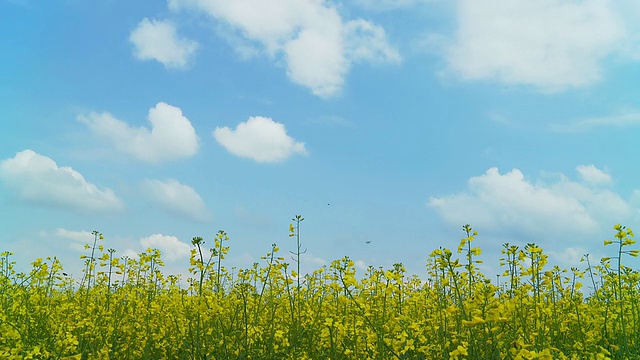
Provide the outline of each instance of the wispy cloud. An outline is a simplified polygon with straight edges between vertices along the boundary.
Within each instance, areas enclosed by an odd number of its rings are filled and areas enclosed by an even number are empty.
[[[636,126],[640,125],[640,112],[632,112],[623,114],[604,117],[599,117],[586,119],[564,124],[555,123],[549,126],[550,131],[562,133],[574,133],[587,132],[599,127],[614,127],[619,128],[631,126]]]
[[[328,265],[330,263],[326,259],[319,257],[309,253],[305,253],[300,255],[301,261],[302,263],[313,264],[315,269],[316,268]]]
[[[181,183],[176,180],[170,179],[165,181],[148,179],[143,182],[141,186],[142,192],[150,202],[164,211],[171,215],[190,220],[200,222],[208,222],[213,216],[198,193],[191,187]]]
[[[149,110],[148,120],[151,124],[151,129],[143,127],[137,128],[132,127],[125,122],[114,117],[109,113],[97,113],[93,112],[86,116],[80,115],[77,120],[87,125],[93,133],[112,142],[116,149],[124,153],[130,154],[139,160],[156,163],[192,156],[197,153],[199,146],[199,140],[191,123],[182,113],[180,108],[161,102]]]
[[[110,188],[101,188],[87,181],[82,174],[70,167],[60,166],[51,158],[40,154],[28,149],[16,154],[13,158],[5,159],[0,162],[0,179],[18,200],[30,203],[68,209],[77,212],[89,211],[94,212],[112,212],[121,210],[124,206],[122,202]]]
[[[69,242],[69,248],[78,251],[84,251],[84,245],[91,243],[94,239],[94,235],[92,232],[83,230],[79,231],[70,230],[62,228],[58,228],[55,232],[51,234],[44,232],[42,234],[43,236],[50,237],[52,236],[58,239]]]
[[[155,60],[161,63],[168,68],[184,68],[186,67],[198,48],[197,42],[178,36],[176,28],[173,22],[166,20],[151,20],[144,18],[130,34],[129,40],[134,46],[134,56],[140,60]]]
[[[441,0],[355,0],[354,2],[359,5],[369,10],[378,11],[385,11],[401,9],[405,9],[415,7],[416,5],[440,1]]]
[[[599,169],[593,165],[579,165],[576,169],[580,177],[587,183],[595,185],[604,185],[611,184],[612,180],[611,176],[607,173]]]
[[[514,126],[515,124],[514,120],[502,113],[493,111],[488,113],[487,114],[488,119],[497,124],[505,126]]]
[[[255,161],[264,163],[284,161],[294,154],[307,154],[304,143],[297,142],[287,134],[285,126],[269,118],[259,117],[251,117],[245,122],[239,124],[235,130],[225,127],[215,129],[214,134],[216,141],[231,153],[241,157],[249,158]]]
[[[552,263],[563,263],[569,266],[573,266],[578,267],[583,265],[581,260],[584,258],[584,255],[589,253],[589,251],[583,247],[579,246],[573,247],[567,247],[560,251],[554,251],[552,250],[548,251],[552,259]],[[591,253],[593,259],[597,259],[602,257],[598,254]]]
[[[251,212],[248,208],[242,205],[236,205],[233,211],[234,215],[245,225],[250,226],[264,226],[270,224],[272,220],[270,219],[268,215],[255,212]]]

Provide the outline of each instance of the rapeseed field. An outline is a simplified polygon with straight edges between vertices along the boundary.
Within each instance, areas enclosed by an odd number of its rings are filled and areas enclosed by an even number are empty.
[[[104,247],[102,234],[95,232],[93,244],[87,244],[82,279],[74,279],[64,274],[62,264],[56,258],[36,259],[29,273],[16,273],[10,251],[0,255],[0,359],[414,359],[640,359],[640,272],[625,265],[627,259],[638,256],[632,230],[616,224],[614,238],[603,243],[611,249],[611,257],[595,260],[584,255],[584,269],[549,267],[544,251],[535,244],[503,244],[500,281],[494,283],[478,270],[480,250],[474,243],[477,232],[468,225],[463,226],[464,236],[455,252],[445,248],[436,249],[427,257],[428,278],[408,275],[401,263],[387,269],[372,267],[357,276],[354,262],[347,256],[304,276],[300,274],[301,242],[299,234],[302,217],[295,216],[289,230],[296,243],[292,264],[287,263],[275,243],[256,265],[246,269],[226,269],[224,261],[229,248],[229,236],[223,231],[218,232],[208,249],[204,238],[193,238],[187,287],[177,276],[164,276],[161,252],[150,248],[134,259],[116,257],[116,250]],[[592,290],[583,291],[583,282]]]

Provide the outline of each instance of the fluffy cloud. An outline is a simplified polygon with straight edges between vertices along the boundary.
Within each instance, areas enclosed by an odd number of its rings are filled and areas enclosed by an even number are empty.
[[[191,156],[197,153],[199,145],[199,140],[193,127],[190,122],[182,113],[180,108],[161,102],[149,110],[148,120],[151,124],[151,130],[143,127],[135,128],[122,121],[115,118],[110,113],[91,113],[87,116],[79,116],[78,120],[86,124],[92,132],[111,141],[118,150],[131,155],[140,160],[155,163]]]
[[[71,167],[59,167],[54,160],[30,150],[25,150],[18,153],[12,158],[6,159],[0,162],[0,178],[18,199],[31,203],[64,208],[76,211],[110,212],[119,210],[123,208],[123,204],[110,188],[100,189],[95,185],[86,181],[82,175]]]
[[[134,56],[140,60],[155,60],[161,63],[168,68],[182,68],[186,67],[190,59],[198,48],[198,44],[194,41],[179,37],[174,24],[169,21],[151,20],[144,18],[132,32],[128,40],[134,45]]]
[[[528,182],[519,170],[515,169],[505,174],[500,174],[497,168],[490,168],[485,174],[469,179],[467,191],[461,193],[443,197],[434,197],[429,200],[429,205],[437,211],[444,221],[453,226],[469,223],[476,228],[495,234],[510,234],[536,242],[560,236],[586,235],[603,229],[607,229],[614,223],[624,220],[633,214],[631,206],[617,194],[600,187],[593,187],[594,179],[598,183],[602,183],[608,175],[592,166],[580,166],[578,170],[586,183],[572,181],[561,175],[553,184],[535,183]]]
[[[338,31],[319,31],[315,29],[308,29],[300,32],[298,37],[286,43],[284,48],[287,65],[287,74],[292,81],[299,84],[310,88],[314,94],[323,97],[328,97],[339,92],[344,84],[344,77],[350,67],[343,50]]]
[[[177,237],[158,234],[154,234],[140,240],[141,245],[146,248],[159,249],[162,255],[162,258],[168,261],[174,261],[188,257],[190,253],[190,246],[187,244],[180,241]]]
[[[145,180],[142,185],[142,191],[153,204],[170,214],[187,219],[200,222],[205,222],[211,219],[212,215],[200,196],[192,187],[183,184],[172,179],[166,181],[154,180]]]
[[[302,154],[308,154],[303,143],[297,142],[292,138],[288,136],[284,125],[276,122],[269,118],[261,117],[250,117],[247,122],[241,123],[233,130],[227,127],[219,128],[215,128],[214,135],[216,141],[230,152],[235,155],[252,159],[258,162],[278,162],[286,159],[295,153]]]
[[[289,78],[295,83],[310,88],[315,95],[323,97],[330,97],[340,92],[344,83],[344,79],[354,61],[369,61],[395,63],[401,59],[398,53],[388,42],[383,28],[364,20],[344,21],[336,9],[326,2],[314,0],[275,0],[271,1],[253,0],[239,0],[230,2],[222,0],[169,0],[169,7],[174,10],[189,9],[204,12],[214,19],[227,25],[247,41],[260,44],[271,58],[280,57],[285,61]],[[244,50],[248,46],[241,46]]]
[[[601,0],[570,1],[560,0],[531,1],[525,0],[460,0],[458,6],[458,30],[453,44],[446,49],[449,70],[465,80],[493,80],[508,84],[520,84],[531,85],[545,91],[555,91],[592,84],[601,78],[601,62],[606,58],[621,51],[623,43],[628,39],[624,24],[614,10],[612,2]]]

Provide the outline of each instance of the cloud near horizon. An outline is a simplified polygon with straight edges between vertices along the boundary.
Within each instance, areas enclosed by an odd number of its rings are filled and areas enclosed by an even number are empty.
[[[475,228],[487,233],[500,235],[509,234],[530,241],[540,242],[564,239],[571,243],[576,236],[592,234],[608,229],[615,223],[628,219],[634,215],[633,206],[618,194],[600,186],[610,183],[610,176],[594,166],[579,166],[577,170],[583,182],[572,181],[560,174],[554,182],[550,183],[528,181],[519,169],[514,169],[502,175],[497,168],[490,168],[482,175],[469,178],[467,190],[451,195],[431,198],[428,203],[448,225],[457,226],[469,223]]]
[[[86,125],[95,134],[110,141],[117,150],[132,156],[139,160],[154,163],[169,161],[192,156],[196,154],[199,148],[199,139],[191,123],[182,113],[181,109],[160,101],[155,107],[150,109],[148,115],[148,120],[151,124],[151,130],[145,127],[135,128],[125,122],[114,117],[108,112],[98,113],[93,112],[86,116],[82,115],[78,116],[78,120]]]
[[[240,123],[234,131],[228,127],[216,128],[213,134],[216,141],[228,151],[234,155],[251,159],[257,162],[266,163],[282,162],[294,154],[308,155],[304,143],[297,142],[287,134],[284,124],[276,122],[270,118],[257,116],[258,117],[250,117],[246,122]]]
[[[34,204],[40,204],[69,210],[77,212],[87,211],[106,212],[116,212],[124,208],[124,204],[111,189],[107,188],[102,189],[86,180],[83,175],[70,167],[57,165],[55,161],[47,156],[41,155],[32,150],[28,149],[16,154],[13,158],[5,159],[0,162],[0,178],[7,188],[13,190],[12,195],[21,201]]]
[[[40,233],[42,237],[54,237],[60,240],[67,241],[70,249],[81,252],[85,251],[84,245],[91,243],[94,239],[94,235],[92,232],[83,230],[79,231],[70,230],[62,228],[58,228],[53,232],[48,232],[44,231]]]
[[[340,93],[350,68],[357,62],[396,63],[401,61],[400,53],[388,42],[384,28],[360,18],[352,21],[343,19],[336,8],[327,2],[311,0],[276,0],[272,1],[250,0],[238,0],[230,2],[221,0],[169,0],[169,8],[174,11],[191,10],[205,14],[219,24],[223,24],[239,36],[233,37],[236,46],[242,54],[254,53],[253,44],[259,45],[266,55],[277,63],[282,60],[286,65],[286,72],[291,81],[302,86],[309,88],[314,95],[325,98],[331,97]]]
[[[188,258],[191,248],[188,244],[180,241],[177,237],[160,234],[153,234],[140,240],[140,243],[143,247],[148,248],[156,249],[160,250],[162,259],[165,259],[166,261],[173,262],[181,259]]]

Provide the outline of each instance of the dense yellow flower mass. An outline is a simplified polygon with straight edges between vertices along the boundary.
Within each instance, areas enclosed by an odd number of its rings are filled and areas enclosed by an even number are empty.
[[[501,265],[505,270],[500,283],[494,284],[477,269],[480,248],[470,246],[478,233],[465,224],[465,235],[456,251],[462,258],[455,258],[451,249],[436,249],[427,257],[428,279],[407,275],[402,263],[387,269],[371,267],[357,276],[354,262],[345,257],[302,277],[281,258],[275,245],[252,268],[227,270],[223,264],[229,238],[222,230],[214,237],[213,247],[207,251],[202,238],[193,238],[187,289],[180,285],[179,277],[163,275],[161,252],[150,248],[135,259],[115,257],[115,249],[103,249],[103,236],[96,231],[93,245],[87,244],[83,279],[73,279],[64,274],[57,258],[36,259],[29,274],[16,273],[9,251],[0,254],[0,359],[640,359],[640,273],[624,264],[627,256],[638,256],[632,230],[616,224],[615,240],[606,240],[605,245],[617,245],[617,252],[593,267],[585,254],[586,270],[549,268],[545,252],[534,244],[503,246]],[[300,261],[300,216],[289,230],[297,239],[296,261]],[[585,275],[594,291],[587,296],[581,290]]]

